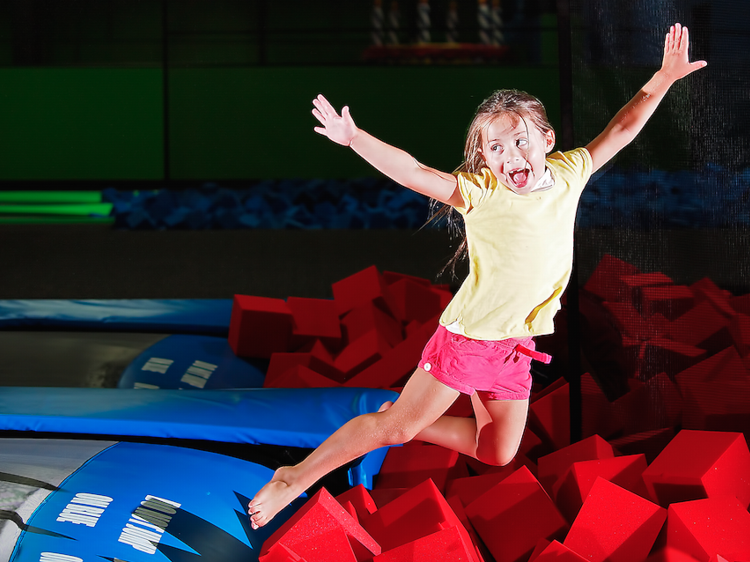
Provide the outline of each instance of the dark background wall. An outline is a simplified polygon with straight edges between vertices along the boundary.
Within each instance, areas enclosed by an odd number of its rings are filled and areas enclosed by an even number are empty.
[[[536,5],[533,11],[515,14],[519,25],[533,25],[501,63],[448,65],[426,61],[405,65],[363,63],[363,56],[370,43],[370,1],[187,0],[183,1],[131,0],[9,0],[0,4],[0,171],[0,180],[231,180],[254,178],[346,178],[374,174],[363,162],[312,133],[311,98],[322,92],[338,107],[349,104],[359,124],[436,167],[451,170],[461,162],[464,131],[477,104],[496,88],[513,87],[532,91],[544,101],[554,124],[559,124],[559,93],[556,64],[554,14]],[[478,42],[474,2],[461,4],[462,41]],[[412,43],[414,31],[413,3],[402,2],[401,42]],[[444,41],[444,12],[448,2],[433,0],[434,42]],[[513,2],[508,2],[507,17],[513,16]]]

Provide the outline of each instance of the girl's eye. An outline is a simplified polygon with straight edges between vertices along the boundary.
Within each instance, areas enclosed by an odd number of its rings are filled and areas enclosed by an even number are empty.
[[[528,140],[524,138],[521,138],[517,140],[517,146],[522,147],[524,147],[528,145]]]
[[[500,145],[492,145],[490,149],[494,152],[498,152],[502,150],[502,146]]]

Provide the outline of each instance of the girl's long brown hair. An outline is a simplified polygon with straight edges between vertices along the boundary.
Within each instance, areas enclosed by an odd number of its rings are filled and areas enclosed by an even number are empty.
[[[512,117],[514,124],[519,120],[528,120],[544,134],[553,130],[543,105],[537,98],[525,92],[511,89],[505,89],[496,91],[479,105],[472,121],[468,127],[464,149],[464,161],[455,171],[479,174],[486,165],[481,153],[482,133],[495,119],[504,116]],[[445,219],[452,236],[459,237],[461,241],[454,255],[439,274],[449,268],[454,278],[456,265],[467,256],[467,241],[462,216],[452,207],[433,199],[430,203],[430,216],[427,222],[431,223]]]

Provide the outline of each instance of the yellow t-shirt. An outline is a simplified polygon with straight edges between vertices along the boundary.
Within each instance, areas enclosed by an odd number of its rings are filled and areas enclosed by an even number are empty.
[[[472,339],[493,340],[548,334],[554,331],[553,317],[560,308],[560,298],[569,280],[572,268],[574,223],[580,196],[592,172],[592,158],[584,147],[565,153],[557,152],[547,156],[547,165],[556,184],[549,189],[519,195],[500,183],[488,168],[483,169],[481,174],[457,173],[458,185],[465,203],[464,207],[456,207],[465,220],[470,268],[469,274],[441,317],[440,323]]]

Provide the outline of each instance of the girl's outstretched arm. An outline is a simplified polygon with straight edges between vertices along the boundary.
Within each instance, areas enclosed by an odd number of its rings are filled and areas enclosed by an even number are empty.
[[[677,23],[671,27],[666,37],[662,66],[643,88],[615,116],[600,135],[590,142],[586,147],[591,154],[595,171],[599,169],[624,147],[634,139],[654,112],[672,84],[696,70],[703,68],[708,64],[704,61],[689,62],[688,54],[689,36],[688,29]]]
[[[356,126],[347,107],[343,108],[340,116],[324,96],[320,95],[313,101],[313,114],[322,126],[313,129],[338,144],[350,147],[358,154],[374,167],[398,183],[419,193],[453,206],[463,205],[463,199],[459,191],[456,177],[451,174],[439,171],[421,164],[413,157],[404,151],[379,140]]]

